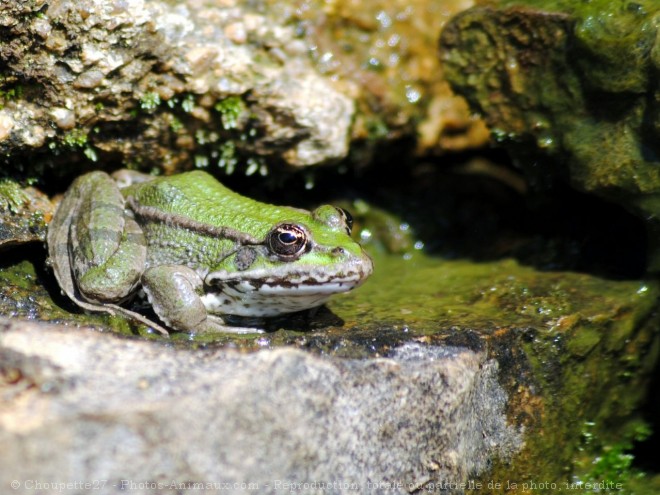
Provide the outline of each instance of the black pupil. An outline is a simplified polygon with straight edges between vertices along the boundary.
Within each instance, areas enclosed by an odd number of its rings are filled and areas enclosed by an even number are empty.
[[[352,230],[353,224],[353,218],[349,211],[346,210],[342,208],[338,208],[343,213],[347,227],[348,232],[350,236],[350,234]]]
[[[294,224],[283,224],[276,227],[270,232],[266,238],[266,242],[271,253],[279,256],[281,260],[287,261],[291,261],[297,258],[304,253],[307,246],[307,237],[305,232],[301,227]]]
[[[294,243],[298,239],[296,235],[290,232],[281,232],[278,237],[280,241],[284,244],[290,244]]]

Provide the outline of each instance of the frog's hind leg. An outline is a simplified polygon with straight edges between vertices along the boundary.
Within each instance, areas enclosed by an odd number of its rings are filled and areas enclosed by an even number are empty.
[[[142,230],[133,219],[125,214],[124,199],[116,184],[106,173],[97,171],[79,177],[72,185],[59,206],[49,226],[48,239],[49,255],[60,286],[70,298],[83,307],[106,303],[119,303],[131,294],[139,280],[146,260],[146,244]]]
[[[209,314],[201,298],[203,291],[203,281],[195,271],[188,267],[176,265],[162,265],[148,268],[142,276],[142,286],[149,300],[152,307],[158,316],[165,324],[173,329],[195,333],[219,332],[232,333],[260,333],[260,330],[252,328],[234,327],[225,325],[221,318]]]
[[[120,302],[132,294],[139,281],[146,259],[146,244],[142,230],[132,218],[123,218],[124,228],[121,239],[116,245],[113,253],[101,262],[92,263],[87,262],[83,273],[81,270],[78,280],[78,288],[87,300],[107,302]],[[78,266],[83,264],[79,261]]]
[[[120,302],[132,293],[144,268],[146,257],[146,243],[142,230],[136,222],[125,213],[125,201],[114,181],[104,172],[93,172],[77,179],[70,190],[78,199],[78,208],[71,214],[68,239],[72,270],[79,290],[83,298],[89,302],[114,303]],[[59,207],[56,216],[61,212]]]

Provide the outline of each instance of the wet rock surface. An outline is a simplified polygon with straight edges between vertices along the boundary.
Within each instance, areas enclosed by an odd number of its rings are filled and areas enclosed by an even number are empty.
[[[404,493],[412,487],[428,492],[462,483],[481,483],[484,494],[488,483],[562,482],[584,448],[581,437],[588,423],[590,435],[605,443],[618,441],[634,418],[658,353],[657,282],[638,280],[610,280],[591,275],[566,272],[542,272],[509,260],[476,263],[427,257],[419,252],[406,257],[374,253],[377,269],[371,280],[356,292],[334,300],[314,316],[294,315],[272,321],[266,334],[194,337],[176,333],[167,339],[98,315],[76,316],[63,297],[30,288],[30,284],[50,284],[37,255],[32,268],[24,261],[3,269],[2,312],[26,318],[50,318],[66,324],[66,328],[26,322],[4,322],[0,342],[4,405],[0,415],[1,440],[16,447],[3,457],[0,481],[64,480],[107,478],[111,494],[125,480],[259,483],[262,489],[275,490],[275,482],[347,481],[361,483],[359,491],[379,493],[379,483],[397,487],[392,493]],[[80,326],[94,324],[95,332]]]

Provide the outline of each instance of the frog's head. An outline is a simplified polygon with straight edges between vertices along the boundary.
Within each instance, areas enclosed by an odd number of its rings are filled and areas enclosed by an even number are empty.
[[[345,210],[325,204],[310,213],[292,209],[291,219],[275,223],[259,243],[240,246],[222,261],[220,265],[206,276],[205,281],[209,288],[206,299],[214,299],[213,305],[223,312],[245,316],[269,316],[312,308],[325,302],[331,295],[348,291],[362,284],[373,271],[373,262],[359,244],[350,238],[352,219]]]

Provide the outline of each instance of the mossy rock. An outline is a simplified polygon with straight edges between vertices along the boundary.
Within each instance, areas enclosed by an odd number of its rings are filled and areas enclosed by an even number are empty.
[[[496,141],[512,153],[518,165],[527,172],[531,183],[542,188],[557,180],[565,180],[578,189],[617,202],[634,211],[647,221],[651,240],[650,270],[659,271],[658,218],[660,212],[659,103],[657,34],[660,16],[660,6],[655,2],[602,1],[582,2],[525,0],[496,2],[472,8],[456,16],[442,32],[441,46],[446,76],[456,91],[467,98],[471,106],[483,115]]]

